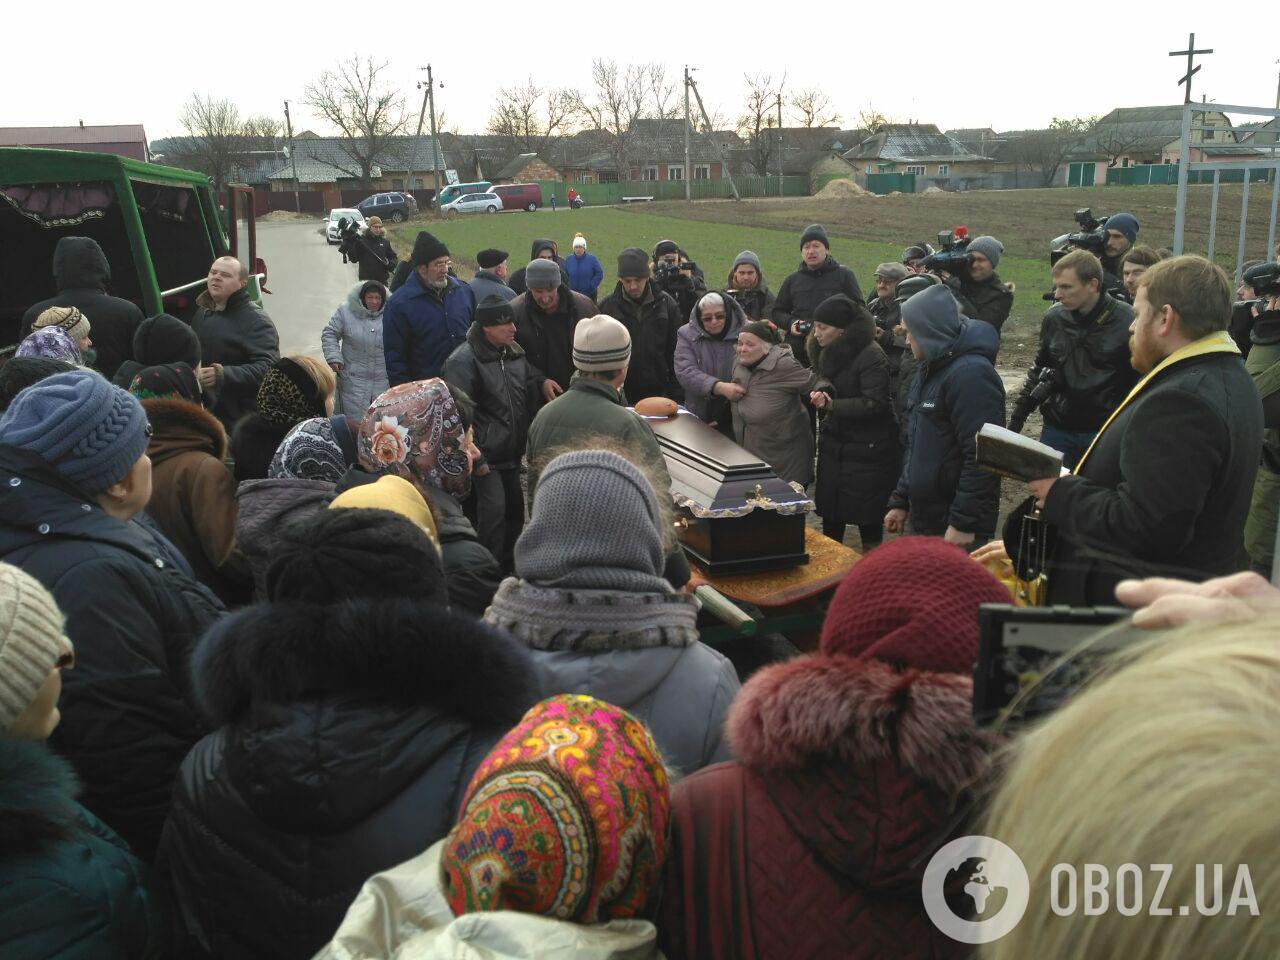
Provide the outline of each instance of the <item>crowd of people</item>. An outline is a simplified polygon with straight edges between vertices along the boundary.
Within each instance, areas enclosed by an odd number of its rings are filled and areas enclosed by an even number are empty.
[[[925,243],[878,267],[869,300],[818,223],[802,232],[799,264],[773,294],[753,251],[739,253],[716,291],[677,242],[621,250],[613,292],[581,233],[563,259],[554,239],[534,240],[528,264],[511,273],[505,250],[480,250],[474,280],[460,280],[445,242],[423,230],[401,264],[388,243],[318,334],[321,356],[281,356],[274,323],[249,294],[245,265],[219,257],[190,317],[150,316],[105,292],[110,266],[92,239],[64,237],[52,261],[60,295],[28,310],[29,332],[0,368],[0,939],[5,957],[964,957],[974,952],[933,925],[920,896],[926,862],[951,839],[984,830],[1024,855],[1035,888],[1025,920],[980,956],[1131,956],[1250,955],[1276,943],[1280,871],[1247,857],[1276,844],[1270,728],[1280,674],[1273,633],[1280,592],[1246,566],[1277,485],[1263,482],[1275,430],[1257,384],[1275,362],[1277,296],[1235,316],[1229,278],[1207,259],[1150,255],[1123,213],[1111,265],[1079,250],[1053,264],[1054,292],[1024,397],[1042,384],[1043,442],[1060,450],[1071,473],[1034,480],[997,541],[1000,478],[978,467],[975,434],[1006,421],[1006,395],[995,365],[1014,294],[996,275],[1004,245],[978,236],[959,272],[931,269]],[[812,495],[824,535],[843,542],[853,525],[863,554],[831,598],[816,648],[747,670],[730,649],[705,645],[695,577],[677,540],[670,474],[653,431],[630,405],[653,396],[675,401]],[[1063,707],[1037,724],[979,727],[972,708],[981,603],[1010,603],[1029,570],[1029,523],[1048,524],[1043,554],[1051,603],[1132,606],[1134,626],[1165,631],[1118,654]],[[1247,862],[1261,914],[1184,922],[1053,915],[1046,885],[1055,862],[1195,863]],[[1118,270],[1133,305],[1105,288]]]

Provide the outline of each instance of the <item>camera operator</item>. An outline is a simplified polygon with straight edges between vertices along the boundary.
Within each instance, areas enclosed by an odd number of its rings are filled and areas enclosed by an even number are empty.
[[[995,271],[1003,251],[1003,244],[992,236],[980,236],[970,241],[966,249],[970,256],[968,268],[960,273],[960,296],[972,306],[974,311],[971,315],[990,324],[999,332],[1010,314],[1014,293],[1001,282]]]
[[[679,307],[682,322],[688,319],[700,299],[708,292],[701,269],[687,257],[685,253],[673,240],[662,240],[655,246],[652,256],[652,274],[655,285],[674,299]]]
[[[926,272],[923,262],[927,257],[932,256],[935,252],[934,248],[928,242],[919,242],[906,247],[901,256],[901,262],[909,274],[914,275]]]
[[[1242,277],[1237,287],[1228,331],[1247,361],[1252,345],[1251,333],[1258,316],[1266,304],[1259,302],[1258,294],[1246,277],[1252,269],[1266,261],[1252,260],[1244,263],[1242,269]]]
[[[1104,271],[1120,278],[1122,270],[1122,260],[1125,255],[1136,243],[1140,227],[1139,222],[1135,216],[1125,211],[1109,216],[1104,224],[1106,235],[1105,253],[1100,257]]]
[[[1245,365],[1262,397],[1265,428],[1261,462],[1254,485],[1244,539],[1253,570],[1270,578],[1273,569],[1277,526],[1280,521],[1280,263],[1260,261],[1245,269],[1237,296],[1248,293],[1250,298],[1238,305],[1232,316],[1243,306],[1251,317],[1249,333],[1250,346]]]
[[[1040,441],[1064,453],[1064,467],[1073,468],[1113,410],[1124,400],[1138,377],[1130,363],[1129,329],[1133,319],[1133,308],[1102,290],[1103,269],[1097,257],[1085,250],[1075,250],[1060,259],[1052,268],[1056,302],[1043,317],[1037,354],[1010,419],[1009,428],[1019,432],[1032,411],[1039,405],[1045,419]]]
[[[373,280],[385,286],[398,260],[385,231],[382,220],[375,215],[368,219],[366,229],[360,230],[352,224],[345,232],[339,250],[349,260],[358,263],[358,280],[363,281]]]
[[[812,327],[813,312],[819,303],[836,294],[844,294],[860,303],[864,302],[856,277],[850,269],[838,263],[830,254],[830,241],[824,227],[818,223],[806,228],[800,239],[802,261],[797,270],[785,278],[776,297],[772,314],[774,324],[787,332],[786,341],[801,364],[808,367],[809,360],[804,341]]]

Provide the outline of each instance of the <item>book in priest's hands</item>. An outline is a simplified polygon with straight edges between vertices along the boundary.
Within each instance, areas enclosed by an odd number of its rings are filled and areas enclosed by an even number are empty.
[[[976,462],[978,467],[988,472],[1025,482],[1059,476],[1062,472],[1063,454],[1050,446],[997,425],[989,423],[982,426],[976,436]]]

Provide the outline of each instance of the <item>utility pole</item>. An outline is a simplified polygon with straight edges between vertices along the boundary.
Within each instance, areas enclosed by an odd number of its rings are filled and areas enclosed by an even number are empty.
[[[780,87],[777,97],[778,135],[778,151],[779,197],[783,196],[783,130],[781,89]]]
[[[414,189],[414,181],[415,177],[414,162],[416,158],[417,145],[420,141],[427,107],[429,88],[424,91],[422,105],[416,131],[414,142],[409,154],[407,185],[411,195]],[[416,85],[421,89],[422,85],[420,82]]]
[[[684,164],[685,196],[686,202],[692,202],[690,181],[691,173],[691,125],[689,89],[690,85],[690,68],[686,65],[684,69]]]
[[[434,101],[434,83],[432,67],[429,63],[425,68],[427,76],[425,83],[419,81],[417,87],[422,90],[425,86],[424,101],[424,107],[430,111],[430,126],[432,141],[432,160],[434,189],[433,204],[438,206],[441,187],[441,178],[440,164],[442,160],[441,152],[439,152]],[[421,132],[422,118],[420,113],[418,138],[420,138]],[[415,149],[418,144],[415,140]],[[443,87],[443,82],[439,85]]]
[[[293,178],[295,201],[295,209],[297,213],[301,214],[299,187],[296,168],[296,153],[294,146],[289,107],[289,102],[285,99],[284,104],[289,151]]]
[[[715,139],[712,125],[695,82],[691,76],[687,79],[689,86],[692,90],[707,130],[712,131],[709,137],[721,165],[723,174],[729,181],[734,200],[741,200],[737,187],[718,141]]]

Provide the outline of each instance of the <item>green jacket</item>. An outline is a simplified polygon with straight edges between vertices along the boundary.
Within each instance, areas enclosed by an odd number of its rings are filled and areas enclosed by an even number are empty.
[[[655,436],[643,419],[623,405],[622,395],[608,383],[575,375],[566,392],[539,410],[529,429],[527,452],[529,467],[529,494],[532,501],[538,473],[550,455],[586,447],[584,440],[594,436],[606,437],[634,449],[649,465],[657,482],[668,488],[671,481]]]

